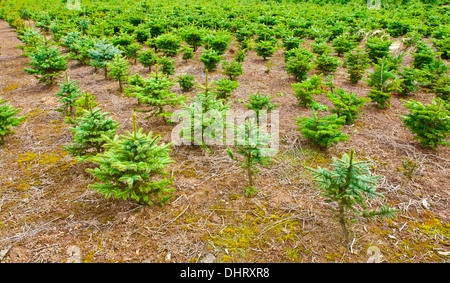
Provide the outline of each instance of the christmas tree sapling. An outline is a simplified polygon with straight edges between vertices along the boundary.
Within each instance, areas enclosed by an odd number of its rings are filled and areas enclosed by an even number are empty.
[[[369,65],[370,61],[368,55],[363,50],[359,49],[358,50],[352,51],[346,54],[345,60],[345,64],[348,70],[348,72],[350,76],[350,81],[355,84],[362,79],[365,72],[365,71]]]
[[[154,116],[162,117],[165,123],[167,123],[167,118],[171,116],[171,113],[167,111],[166,106],[175,107],[185,101],[186,97],[184,96],[179,96],[169,89],[175,84],[175,80],[170,78],[166,75],[158,72],[158,65],[155,72],[150,75],[148,79],[144,79],[142,86],[136,85],[128,95],[137,97],[139,103],[150,107],[150,109],[144,110],[135,110],[139,112],[150,113],[146,120]]]
[[[239,160],[234,154],[236,153],[242,156],[242,158],[238,165],[247,171],[248,182],[248,186],[244,188],[246,196],[253,196],[257,191],[254,186],[254,179],[258,170],[256,166],[258,164],[263,165],[267,165],[271,160],[269,152],[270,150],[269,146],[272,138],[269,134],[261,131],[257,123],[254,119],[247,119],[244,124],[240,125],[237,129],[235,143],[236,152],[234,153],[229,147],[226,151],[233,160]]]
[[[107,63],[107,67],[110,69],[109,76],[113,78],[115,80],[119,82],[119,89],[121,93],[123,90],[123,82],[127,82],[126,81],[130,73],[129,69],[130,69],[129,63],[125,57],[119,54],[115,54],[113,59],[109,62]]]
[[[42,83],[48,83],[53,86],[54,81],[61,73],[67,69],[67,57],[61,54],[61,53],[57,47],[44,44],[45,45],[40,45],[30,53],[30,64],[31,68],[25,68],[25,71],[29,74],[33,75]]]
[[[353,123],[355,119],[358,119],[357,114],[363,110],[359,109],[364,106],[368,99],[364,97],[359,98],[355,96],[354,92],[348,93],[343,89],[339,88],[333,93],[329,92],[327,96],[333,104],[335,108],[330,111],[333,113],[337,113],[338,117],[345,116],[345,124],[349,125]]]
[[[245,107],[251,110],[255,111],[256,117],[256,122],[258,126],[260,125],[260,121],[261,111],[267,111],[264,113],[269,113],[280,105],[276,103],[272,103],[271,100],[274,98],[269,96],[268,94],[264,95],[263,96],[259,90],[258,93],[254,95],[250,93],[249,98],[250,98],[247,104],[244,104]]]
[[[104,151],[104,145],[107,141],[109,139],[113,138],[118,128],[118,124],[112,118],[108,117],[109,113],[103,112],[101,108],[93,108],[92,104],[88,104],[89,110],[84,110],[82,116],[75,118],[74,122],[75,122],[74,126],[70,129],[73,135],[73,143],[63,148],[70,154],[75,157],[78,162],[86,162],[96,155]]]
[[[425,105],[412,99],[408,101],[403,100],[401,101],[405,102],[404,106],[409,109],[410,113],[402,117],[402,120],[405,127],[409,128],[412,133],[416,135],[414,139],[419,139],[422,145],[436,149],[439,144],[446,146],[450,145],[447,139],[450,134],[450,103],[437,97],[429,104]]]
[[[297,126],[299,126],[298,130],[300,131],[303,137],[309,140],[314,144],[319,146],[320,148],[325,149],[341,141],[346,141],[349,136],[344,134],[340,129],[345,122],[345,116],[340,117],[336,114],[332,115],[327,115],[320,118],[318,117],[317,112],[314,112],[312,118],[305,116],[301,117],[297,117]]]
[[[97,69],[100,68],[104,69],[104,75],[106,81],[108,73],[108,68],[107,63],[114,58],[116,54],[122,54],[123,52],[117,47],[112,44],[107,42],[104,40],[100,40],[95,43],[93,47],[88,51],[90,58],[93,60],[91,64]]]
[[[12,135],[15,133],[10,128],[18,126],[27,118],[26,116],[14,117],[22,110],[14,108],[7,100],[0,97],[0,145],[4,145],[4,140],[6,136]]]
[[[114,197],[112,198],[132,199],[139,203],[144,204],[151,205],[156,202],[162,205],[166,204],[172,196],[173,188],[169,188],[172,184],[173,179],[165,177],[169,174],[165,169],[174,162],[169,155],[172,144],[159,144],[160,136],[154,136],[152,132],[145,134],[142,129],[137,129],[136,115],[133,113],[133,133],[127,132],[126,135],[115,136],[114,139],[107,139],[108,143],[104,146],[107,151],[91,159],[98,167],[94,169],[85,170],[99,181],[88,188],[96,190],[107,198]]]
[[[158,60],[158,56],[153,49],[147,49],[147,50],[140,52],[139,51],[139,55],[138,59],[141,64],[145,67],[149,68],[149,71],[151,71],[152,66],[156,65],[156,64]]]
[[[297,99],[300,105],[307,107],[310,105],[314,104],[314,100],[313,95],[318,95],[322,93],[322,74],[318,75],[320,76],[314,75],[308,79],[302,82],[291,84],[294,91],[294,95]]]
[[[239,62],[235,61],[232,61],[230,62],[226,60],[225,59],[222,63],[223,74],[228,76],[230,80],[235,80],[238,76],[242,75],[243,71],[242,66]]]
[[[217,98],[226,100],[227,99],[231,96],[231,94],[235,89],[239,87],[239,83],[236,81],[231,80],[224,78],[222,78],[214,82],[216,86],[215,90],[213,91],[217,94]]]
[[[63,104],[62,105],[61,108],[57,109],[57,111],[62,112],[63,115],[72,115],[73,113],[73,109],[76,101],[81,95],[81,93],[76,81],[70,81],[70,79],[66,70],[66,80],[67,81],[60,83],[60,91],[54,95],[60,98],[59,102]]]
[[[350,244],[349,239],[349,232],[347,226],[349,219],[349,212],[356,212],[363,217],[370,218],[377,216],[393,217],[396,211],[388,206],[384,206],[379,210],[366,210],[369,206],[366,202],[367,197],[373,198],[378,197],[385,198],[382,194],[377,192],[375,188],[381,176],[377,175],[372,175],[369,169],[371,165],[364,161],[358,161],[354,159],[354,151],[352,148],[350,155],[344,154],[341,159],[333,158],[332,171],[325,168],[318,167],[317,169],[307,168],[312,172],[313,178],[323,192],[323,196],[325,197],[327,202],[336,202],[338,206],[335,212],[342,229],[346,246]],[[362,211],[357,208],[360,206],[365,210]]]
[[[178,76],[178,80],[177,80],[183,92],[186,92],[192,89],[195,84],[194,82],[195,76],[188,74],[186,74],[182,76]]]

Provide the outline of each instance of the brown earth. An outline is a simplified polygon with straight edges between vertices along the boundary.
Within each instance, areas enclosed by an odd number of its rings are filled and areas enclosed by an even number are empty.
[[[233,94],[233,109],[245,109],[238,100],[258,91],[273,95],[280,114],[280,149],[270,166],[262,168],[255,183],[259,193],[253,198],[245,197],[242,189],[246,184],[245,174],[226,154],[223,147],[214,147],[209,155],[197,148],[186,146],[174,147],[171,156],[176,162],[168,170],[174,178],[174,199],[166,207],[138,205],[129,200],[107,199],[86,187],[95,181],[85,170],[89,165],[79,165],[61,148],[71,142],[70,128],[56,109],[60,106],[55,95],[59,88],[38,84],[36,79],[24,72],[28,60],[16,46],[21,45],[13,29],[2,21],[0,27],[0,93],[29,117],[0,149],[0,262],[64,262],[76,260],[84,262],[197,262],[210,253],[220,262],[363,262],[374,260],[374,249],[378,248],[383,262],[447,262],[450,249],[449,187],[449,148],[441,146],[435,151],[423,148],[398,118],[407,111],[398,97],[394,97],[390,109],[381,110],[368,104],[355,124],[344,128],[350,139],[331,148],[325,153],[316,150],[302,138],[296,129],[295,118],[313,113],[298,105],[290,85],[296,81],[285,72],[282,51],[278,51],[272,58],[274,65],[270,73],[266,75],[266,62],[251,51],[243,64],[244,74],[238,78],[240,86]],[[332,157],[339,157],[355,148],[357,158],[372,162],[374,172],[384,177],[378,189],[386,198],[369,201],[373,207],[389,204],[400,211],[393,220],[361,220],[351,226],[351,246],[344,246],[340,228],[329,210],[335,205],[326,203],[304,166],[328,166]],[[120,93],[116,82],[104,79],[102,72],[95,75],[91,66],[81,66],[70,60],[68,73],[71,79],[79,81],[80,88],[95,95],[100,107],[120,123],[119,134],[131,129],[131,116],[137,106],[135,98],[127,98]],[[204,81],[203,65],[198,59],[201,48],[192,60],[184,62],[178,54],[175,75],[194,74],[198,83]],[[163,141],[169,142],[173,125],[166,125],[157,119],[143,120],[144,114],[137,113],[140,127],[161,135]],[[336,86],[363,96],[370,90],[364,81],[352,86],[347,77],[346,69],[340,67],[334,75]],[[409,183],[402,171],[404,157],[419,164],[414,176]],[[416,92],[411,98],[428,104],[434,95]],[[148,74],[148,70],[138,64],[132,66],[132,73]],[[318,103],[333,107],[323,94],[316,98]],[[231,46],[224,59],[230,59],[236,47]],[[217,71],[210,75],[215,80],[223,76]],[[410,64],[412,58],[408,53],[403,64]],[[177,84],[172,90],[182,93]],[[195,91],[186,93],[192,98]]]

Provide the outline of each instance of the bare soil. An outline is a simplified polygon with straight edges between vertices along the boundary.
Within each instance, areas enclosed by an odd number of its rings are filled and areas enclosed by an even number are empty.
[[[60,106],[55,95],[59,87],[42,85],[24,71],[28,60],[17,47],[22,44],[16,37],[15,31],[2,21],[0,28],[0,94],[29,117],[0,148],[0,262],[199,262],[208,254],[214,255],[216,262],[447,262],[450,249],[449,184],[449,148],[441,146],[435,151],[423,148],[398,118],[407,112],[399,97],[394,97],[390,109],[380,110],[368,103],[355,124],[344,128],[350,139],[331,148],[326,152],[318,151],[302,138],[295,124],[295,117],[312,114],[312,110],[299,107],[290,85],[296,81],[285,72],[282,51],[277,51],[271,60],[275,63],[269,74],[265,73],[267,63],[251,51],[243,64],[244,74],[238,78],[240,86],[233,94],[232,109],[245,109],[237,99],[247,99],[250,93],[262,92],[274,96],[274,102],[279,103],[280,123],[280,148],[270,167],[262,167],[255,184],[259,193],[253,198],[246,198],[242,189],[247,185],[244,172],[226,154],[223,147],[215,146],[209,154],[190,146],[174,147],[171,156],[176,162],[168,170],[174,178],[175,197],[164,207],[138,205],[130,200],[108,199],[86,187],[96,181],[84,170],[95,165],[78,164],[61,148],[71,142],[70,125],[64,124],[64,118],[56,109]],[[373,207],[389,204],[400,211],[396,218],[387,220],[377,219],[370,220],[362,219],[351,225],[351,246],[345,246],[339,225],[332,216],[333,204],[326,203],[305,167],[329,166],[332,158],[349,152],[351,148],[355,149],[357,159],[363,159],[373,164],[373,172],[384,176],[378,189],[386,198],[369,201]],[[71,79],[78,81],[81,89],[95,95],[100,107],[120,123],[119,134],[131,130],[131,116],[137,106],[137,99],[125,97],[119,91],[117,82],[105,80],[102,72],[95,74],[92,67],[79,65],[70,60],[68,72]],[[198,83],[204,82],[203,64],[199,62],[200,48],[193,59],[186,62],[177,56],[175,75],[194,74]],[[370,90],[364,80],[355,85],[349,82],[345,68],[340,67],[334,74],[336,86],[362,97]],[[163,142],[169,142],[173,125],[166,125],[158,119],[143,120],[144,114],[137,112],[139,126],[160,135]],[[419,164],[411,182],[403,175],[402,162],[406,157]],[[434,95],[419,92],[409,97],[424,103],[430,102]],[[147,69],[138,64],[132,66],[132,73],[148,74]],[[334,108],[323,93],[315,99],[321,104]],[[232,44],[223,59],[231,59],[236,49]],[[407,50],[404,64],[410,64],[411,57]],[[223,76],[217,71],[210,75],[215,80]],[[172,89],[181,94],[178,84]],[[186,93],[194,98],[196,90]]]

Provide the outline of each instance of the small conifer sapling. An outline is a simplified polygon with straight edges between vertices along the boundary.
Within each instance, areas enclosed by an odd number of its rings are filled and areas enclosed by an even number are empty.
[[[114,197],[112,198],[132,199],[137,202],[143,204],[150,205],[157,203],[164,205],[171,199],[174,189],[169,187],[172,185],[173,178],[166,178],[169,173],[165,170],[170,164],[174,162],[169,155],[172,144],[159,143],[161,137],[155,135],[151,132],[145,134],[142,129],[137,129],[136,117],[133,113],[133,132],[129,132],[125,135],[117,135],[112,139],[107,139],[107,144],[105,144],[105,152],[91,159],[99,167],[85,170],[99,181],[88,188],[96,190],[107,198]]]
[[[6,100],[0,97],[0,145],[4,145],[4,140],[6,136],[13,135],[14,133],[11,128],[20,125],[26,118],[26,116],[15,117],[21,110],[15,108]]]

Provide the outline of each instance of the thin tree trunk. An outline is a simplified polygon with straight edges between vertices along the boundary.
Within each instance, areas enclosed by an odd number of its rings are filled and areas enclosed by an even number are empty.
[[[349,233],[347,228],[346,225],[344,210],[344,206],[340,204],[339,207],[339,222],[341,226],[344,237],[344,240],[346,245],[349,244]]]

